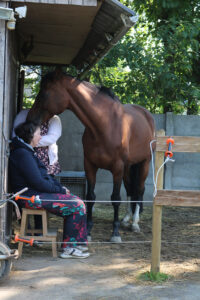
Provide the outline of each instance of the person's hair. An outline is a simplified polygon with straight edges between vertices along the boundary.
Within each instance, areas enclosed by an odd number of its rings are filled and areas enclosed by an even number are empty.
[[[39,126],[38,124],[31,122],[27,121],[23,123],[22,123],[15,128],[15,133],[19,138],[23,139],[25,143],[30,144],[33,138],[35,132]]]

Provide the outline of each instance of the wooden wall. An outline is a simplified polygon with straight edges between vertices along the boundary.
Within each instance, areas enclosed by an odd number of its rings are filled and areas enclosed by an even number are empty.
[[[97,0],[12,0],[12,2],[19,2],[23,3],[27,2],[32,3],[37,3],[54,4],[62,4],[71,5],[88,6],[96,6],[97,4]]]
[[[0,199],[4,198],[4,193],[8,193],[8,155],[9,147],[8,142],[10,138],[10,134],[12,125],[13,117],[16,112],[17,83],[18,65],[16,51],[15,35],[15,31],[8,31],[6,27],[6,22],[0,19]],[[9,225],[7,221],[7,212],[8,214],[7,206],[0,209],[0,239],[5,241],[5,236],[9,229]],[[0,5],[6,7],[6,3],[0,1]]]

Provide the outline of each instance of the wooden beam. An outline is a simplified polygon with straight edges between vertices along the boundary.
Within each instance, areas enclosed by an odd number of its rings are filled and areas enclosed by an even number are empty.
[[[153,214],[152,233],[152,247],[151,266],[151,271],[154,273],[156,273],[160,271],[160,262],[161,244],[161,236],[162,218],[162,206],[153,205]]]
[[[153,209],[152,230],[152,248],[151,267],[151,271],[155,273],[160,271],[160,262],[161,242],[161,237],[162,217],[162,206],[156,206],[154,201],[153,203]],[[156,152],[155,155],[155,178],[159,168],[162,164],[164,161],[164,156],[163,152]],[[157,183],[157,188],[159,189],[163,189],[163,182],[164,168],[162,168],[159,173]],[[157,132],[157,136],[162,136],[166,135],[164,130],[161,130]]]
[[[12,2],[17,2],[26,4],[27,3],[34,3],[51,4],[59,4],[68,5],[85,6],[97,6],[97,0],[12,0]],[[3,0],[6,2],[10,2],[10,0]]]
[[[157,149],[157,142],[156,143],[155,161],[155,182],[156,180],[156,176],[158,171],[160,167],[164,162],[164,154],[162,150],[162,152],[158,150]],[[163,182],[164,168],[162,168],[159,173],[158,175],[157,184],[157,189],[163,189]],[[157,131],[157,141],[161,140],[163,136],[165,136],[165,132],[162,128],[161,130]],[[165,138],[165,152],[166,150],[166,138],[164,137],[163,139]]]
[[[155,205],[170,206],[180,206],[199,207],[200,205],[200,192],[199,190],[195,191],[183,190],[159,190],[158,189],[157,194],[154,200]]]
[[[176,136],[167,136],[163,137],[159,136],[157,137],[156,150],[157,151],[165,152],[167,149],[167,143],[166,145],[167,138],[171,137],[172,138],[174,139],[174,144],[172,148],[172,151],[175,152],[192,152],[190,153],[196,152],[200,152],[200,137]]]

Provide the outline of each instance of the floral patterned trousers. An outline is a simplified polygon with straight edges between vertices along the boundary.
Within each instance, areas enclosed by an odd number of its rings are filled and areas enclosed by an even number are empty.
[[[86,210],[84,202],[78,197],[72,194],[67,194],[43,193],[38,195],[39,199],[36,198],[34,203],[28,200],[20,200],[19,205],[26,208],[33,209],[44,209],[51,213],[64,218],[63,231],[63,248],[66,248],[67,246],[74,247],[79,243],[87,244],[87,239],[86,216]]]

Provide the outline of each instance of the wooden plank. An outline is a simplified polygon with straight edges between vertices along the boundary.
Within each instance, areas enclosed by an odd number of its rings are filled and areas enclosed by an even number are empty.
[[[27,3],[51,4],[59,4],[68,5],[85,6],[97,6],[97,0],[12,0],[12,2],[18,2],[26,4]],[[10,0],[3,0],[6,2],[10,2]]]
[[[196,207],[200,207],[200,191],[178,190],[159,190],[158,189],[157,194],[154,200],[155,205],[170,206],[183,206]]]
[[[156,197],[164,195],[171,197],[172,195],[180,197],[190,197],[194,198],[198,197],[200,200],[200,190],[162,190],[158,189],[157,194],[157,196]]]
[[[164,156],[163,152],[156,151],[155,154],[155,181],[156,179],[157,173],[160,167],[164,162]],[[162,168],[159,173],[158,175],[157,184],[157,189],[163,189],[163,182],[164,172],[164,168]],[[157,135],[158,135],[160,139],[162,137],[163,139],[166,138],[161,136],[165,136],[165,132],[162,128],[162,130],[157,131]],[[157,146],[156,147],[157,149]]]
[[[158,206],[153,203],[153,208],[152,229],[152,242],[151,263],[151,271],[155,273],[160,271],[160,262],[161,242],[161,237],[162,217],[162,206]],[[155,155],[155,178],[158,171],[158,170],[164,161],[164,156],[163,152],[157,152],[156,150]],[[159,173],[158,175],[157,184],[157,188],[159,189],[163,189],[163,182],[164,168],[162,168]],[[165,136],[165,132],[163,129],[157,132],[157,136]]]
[[[152,246],[151,265],[151,271],[155,273],[159,272],[160,270],[160,261],[161,243],[161,236],[162,218],[162,206],[153,205],[153,214],[152,233]]]
[[[165,152],[167,149],[167,143],[166,145],[167,138],[171,137],[172,138],[174,139],[174,144],[172,147],[172,151],[175,152],[200,152],[200,137],[176,136],[166,136],[164,137],[158,136],[157,139],[156,147],[156,151],[160,151]]]
[[[6,31],[5,22],[4,20],[0,20],[0,195],[1,199],[2,199],[4,191],[4,177],[5,179],[4,172],[4,147],[3,128],[4,117],[5,91],[5,62],[6,40]],[[6,226],[5,222],[6,214],[6,206],[5,206],[0,209],[0,240],[4,242],[5,242],[5,232]],[[5,7],[4,8],[8,7],[8,3],[1,3],[1,7]]]

